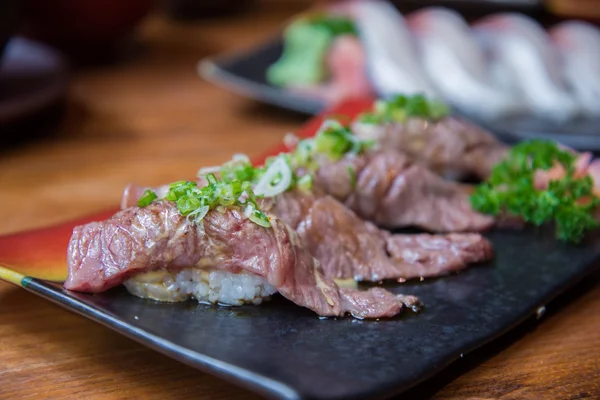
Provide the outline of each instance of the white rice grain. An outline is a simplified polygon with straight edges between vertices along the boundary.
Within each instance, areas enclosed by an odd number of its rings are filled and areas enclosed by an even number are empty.
[[[139,274],[126,281],[124,285],[130,293],[136,296],[164,302],[179,302],[193,298],[202,303],[206,303],[236,306],[247,304],[260,304],[276,292],[275,288],[264,279],[258,276],[244,272],[237,274],[225,271],[194,268],[188,268],[177,272],[157,271]]]

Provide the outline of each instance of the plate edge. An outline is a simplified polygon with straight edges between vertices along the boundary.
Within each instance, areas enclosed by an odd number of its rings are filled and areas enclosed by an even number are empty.
[[[250,371],[192,351],[161,338],[140,328],[136,327],[102,312],[94,307],[86,304],[79,300],[51,290],[44,281],[14,273],[23,277],[23,281],[17,285],[36,295],[48,300],[66,310],[77,314],[102,325],[161,354],[206,373],[220,378],[231,383],[272,399],[291,400],[307,400],[300,393],[286,385]],[[5,279],[1,275],[0,279]]]

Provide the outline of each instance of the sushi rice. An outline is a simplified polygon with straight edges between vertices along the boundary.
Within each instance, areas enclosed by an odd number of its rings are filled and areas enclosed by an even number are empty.
[[[240,306],[244,304],[252,304],[257,305],[269,299],[271,295],[277,292],[276,288],[269,284],[261,277],[245,272],[235,274],[227,271],[196,268],[188,268],[176,272],[164,271],[156,271],[138,274],[126,281],[124,285],[131,294],[140,297],[165,302],[180,302],[193,298],[202,303],[206,303],[235,306]]]

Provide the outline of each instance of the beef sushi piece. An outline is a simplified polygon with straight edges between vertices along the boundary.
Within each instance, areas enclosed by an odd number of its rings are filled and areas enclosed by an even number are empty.
[[[421,165],[413,162],[405,155],[396,151],[378,150],[355,154],[347,154],[335,161],[325,156],[319,158],[319,167],[314,175],[315,184],[347,206],[362,218],[382,227],[395,228],[412,226],[435,232],[465,232],[483,231],[494,225],[494,219],[473,210],[469,201],[470,187],[454,182],[447,181]]]
[[[423,93],[433,97],[440,95],[421,66],[415,41],[402,14],[389,2],[381,1],[355,1],[346,3],[346,12],[354,18],[358,35],[363,46],[366,57],[366,66],[365,73],[375,89],[376,94],[384,97],[399,93],[417,94]]]
[[[505,157],[508,151],[508,147],[496,139],[493,135],[479,127],[461,118],[448,116],[435,121],[420,117],[411,117],[402,122],[367,123],[358,120],[352,124],[352,132],[362,140],[374,140],[377,147],[389,150],[396,150],[402,152],[415,161],[425,166],[440,175],[450,178],[461,179],[467,177],[475,177],[482,180],[488,178],[493,167]]]
[[[287,224],[270,216],[270,227],[265,227],[251,221],[243,208],[232,206],[208,211],[200,223],[184,217],[174,202],[161,200],[144,207],[133,207],[122,210],[106,221],[92,223],[75,228],[68,249],[69,276],[64,285],[69,290],[96,293],[123,284],[135,295],[166,301],[181,301],[193,296],[199,301],[234,305],[247,302],[258,303],[276,291],[296,304],[310,309],[321,316],[342,316],[348,313],[358,318],[377,318],[394,316],[401,311],[405,303],[413,307],[418,301],[413,296],[397,296],[381,288],[373,288],[367,291],[339,287],[330,279],[325,276],[319,264],[302,245],[297,235]]]
[[[494,165],[501,161],[507,155],[508,147],[500,142],[490,133],[467,120],[450,115],[450,110],[444,103],[419,95],[412,96],[398,95],[388,99],[374,102],[372,109],[359,115],[351,125],[351,133],[360,140],[374,142],[374,148],[399,151],[409,156],[412,160],[421,164],[441,175],[452,178],[476,177],[483,180],[489,176]]]
[[[421,64],[431,80],[443,95],[445,99],[457,107],[481,118],[492,119],[518,113],[523,107],[518,96],[511,95],[495,88],[492,83],[487,61],[484,52],[478,45],[471,33],[468,23],[458,12],[442,7],[428,7],[410,14],[407,19],[412,34],[418,46]],[[439,69],[443,64],[443,70]]]
[[[562,64],[563,75],[570,89],[586,117],[600,118],[600,51],[600,29],[594,25],[581,21],[564,21],[550,28],[549,34],[553,44],[559,53]]]
[[[582,111],[569,91],[563,76],[558,52],[553,46],[549,36],[540,24],[531,18],[517,13],[499,13],[484,18],[473,25],[472,32],[488,57],[495,86],[500,90],[509,92],[525,100],[527,108],[534,114],[555,122],[564,122],[577,116]]]
[[[358,281],[369,281],[376,282],[388,279],[400,280],[423,277],[434,277],[444,275],[465,268],[470,264],[486,261],[493,257],[492,244],[479,234],[459,234],[441,235],[419,234],[394,234],[378,228],[370,222],[361,220],[356,214],[330,196],[317,194],[296,189],[286,192],[271,199],[264,199],[263,207],[279,217],[295,229],[303,244],[320,263],[328,277],[336,279],[345,279],[352,278]]]
[[[327,277],[337,280],[352,279],[358,281],[378,282],[384,280],[405,280],[417,278],[442,276],[465,268],[471,264],[490,260],[493,256],[491,243],[479,234],[459,234],[441,235],[419,234],[393,234],[359,218],[355,213],[335,199],[316,190],[310,191],[295,189],[261,201],[261,208],[276,216],[296,231],[301,243],[318,261]],[[125,190],[122,202],[123,207],[134,206],[146,188],[130,184]]]

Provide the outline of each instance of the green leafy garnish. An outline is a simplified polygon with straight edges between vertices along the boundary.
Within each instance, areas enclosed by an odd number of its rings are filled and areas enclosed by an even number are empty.
[[[138,205],[139,207],[143,207],[147,206],[153,202],[157,197],[156,193],[151,190],[147,189],[139,199],[138,201]]]
[[[353,21],[347,18],[340,16],[321,14],[317,14],[304,18],[298,19],[287,28],[284,34],[284,47],[282,56],[267,71],[267,80],[271,83],[278,86],[303,85],[312,85],[317,84],[325,80],[329,73],[326,66],[325,57],[336,36],[347,34],[355,35],[356,31]]]
[[[222,165],[219,170],[219,174],[221,179],[226,182],[239,181],[252,181],[255,176],[255,169],[250,162],[248,158],[243,156],[234,157],[234,159]]]
[[[448,115],[450,110],[447,105],[439,101],[428,99],[422,94],[409,96],[405,95],[397,95],[388,100],[377,100],[374,104],[374,109],[369,112],[361,114],[358,118],[360,122],[374,124],[398,122],[401,123],[412,117],[422,118],[434,121],[438,120]]]
[[[263,167],[254,167],[247,157],[238,156],[224,164],[218,169],[220,177],[224,182],[243,181],[251,182],[257,196],[271,197],[296,187],[302,190],[311,191],[313,186],[313,173],[318,169],[317,156],[323,155],[333,160],[337,160],[347,154],[359,154],[372,146],[374,141],[360,139],[353,135],[349,128],[334,120],[326,120],[315,136],[298,142],[295,149],[290,152],[267,158]],[[354,185],[356,180],[355,172],[349,170],[352,184]]]
[[[169,190],[163,199],[175,202],[180,213],[197,223],[201,222],[209,211],[221,207],[239,206],[244,208],[245,215],[252,221],[264,227],[270,227],[269,219],[258,207],[251,182],[236,180],[227,181],[219,180],[213,173],[207,173],[206,177],[208,184],[200,189],[195,181],[178,181],[169,185]],[[140,207],[147,206],[158,197],[152,192],[152,196],[144,194],[138,203]]]
[[[313,178],[311,174],[307,174],[297,179],[297,186],[302,190],[307,191],[311,191],[313,187]]]
[[[329,120],[324,122],[322,127],[312,141],[313,145],[312,147],[313,153],[323,154],[328,156],[331,160],[337,160],[347,154],[358,154],[371,147],[376,143],[372,140],[362,140],[355,136],[348,127],[343,125],[337,121]]]
[[[593,212],[600,204],[600,200],[593,193],[593,182],[590,176],[575,177],[575,167],[576,155],[561,149],[553,141],[533,140],[513,147],[506,159],[495,166],[489,179],[477,187],[470,199],[473,209],[491,215],[507,213],[524,218],[524,220],[538,226],[548,222],[555,221],[556,235],[559,239],[575,243],[580,242],[587,231],[598,228],[600,224],[594,217]],[[535,184],[536,171],[551,169],[558,165],[562,166],[565,172],[564,178],[550,181],[546,189],[536,189]]]

